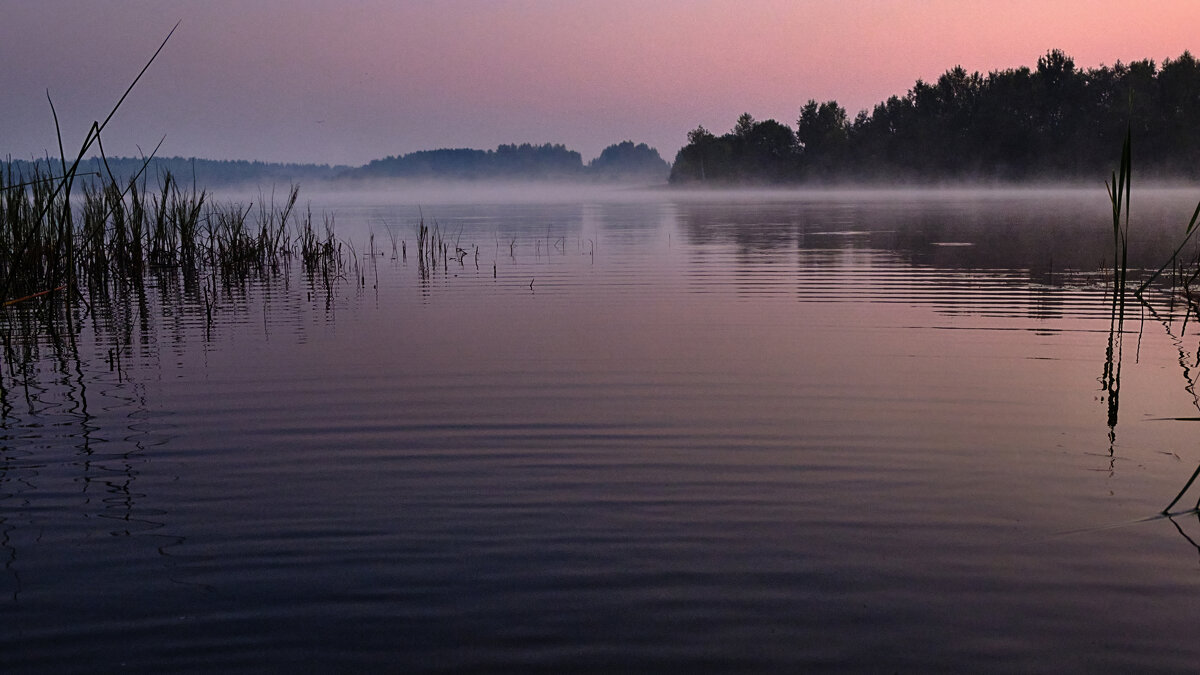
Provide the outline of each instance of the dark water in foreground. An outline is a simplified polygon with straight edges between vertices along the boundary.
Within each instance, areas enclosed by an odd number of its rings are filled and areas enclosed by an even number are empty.
[[[175,280],[152,280],[146,298],[95,310],[82,324],[77,349],[57,354],[46,337],[25,373],[5,367],[0,482],[0,671],[348,671],[558,672],[803,671],[1194,671],[1200,661],[1200,521],[1193,515],[1131,523],[1161,511],[1199,464],[1194,383],[1199,337],[1162,295],[1129,307],[1123,333],[1113,334],[1103,264],[1110,256],[1103,191],[1075,194],[707,198],[631,195],[580,202],[424,205],[469,254],[421,280],[414,258],[415,207],[336,197],[339,229],[363,254],[371,231],[380,255],[330,300],[298,272],[223,288],[212,326]],[[1158,261],[1191,211],[1179,198],[1138,201],[1144,219],[1133,253]],[[1109,345],[1120,368],[1119,408],[1104,385]],[[409,260],[392,260],[389,225],[409,248]]]

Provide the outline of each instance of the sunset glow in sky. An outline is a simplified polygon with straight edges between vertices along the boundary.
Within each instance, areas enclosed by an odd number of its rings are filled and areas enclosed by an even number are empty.
[[[822,0],[762,1],[693,0],[501,1],[442,0],[437,2],[294,0],[1,1],[4,19],[0,24],[0,89],[4,94],[0,154],[20,159],[58,153],[46,90],[53,96],[70,155],[94,119],[102,118],[177,20],[180,28],[104,134],[105,150],[112,155],[133,155],[167,137],[159,154],[225,159],[360,164],[379,157],[441,147],[493,148],[502,142],[564,143],[590,160],[609,144],[628,139],[656,146],[668,161],[697,124],[724,133],[742,111],[793,125],[806,99],[836,99],[853,114],[957,65],[982,72],[1034,64],[1050,48],[1064,49],[1080,67],[1200,52],[1200,1],[1131,2],[1125,1]]]

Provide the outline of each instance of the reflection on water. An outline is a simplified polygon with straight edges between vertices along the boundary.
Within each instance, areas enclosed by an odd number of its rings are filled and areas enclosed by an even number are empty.
[[[1200,584],[1195,512],[1152,519],[1198,461],[1188,421],[1200,413],[1195,386],[1199,340],[1166,293],[1120,314],[1107,283],[1103,199],[1065,193],[1007,194],[904,197],[690,198],[667,193],[579,201],[411,206],[341,199],[337,220],[360,262],[333,294],[295,268],[264,278],[218,279],[159,268],[140,286],[111,285],[68,312],[50,300],[7,312],[0,394],[0,599],[7,621],[0,640],[7,666],[19,671],[343,669],[456,671],[969,670],[985,659],[999,670],[1184,670],[1196,663],[1189,629]],[[416,222],[437,226],[447,252],[426,270],[419,262]],[[1130,252],[1150,257],[1171,241],[1148,225]],[[1148,221],[1173,207],[1166,197],[1146,210]]]

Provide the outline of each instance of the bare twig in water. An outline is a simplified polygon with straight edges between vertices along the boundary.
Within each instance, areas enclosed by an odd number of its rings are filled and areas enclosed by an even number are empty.
[[[1195,481],[1200,475],[1200,465],[1198,467],[1175,498],[1160,512],[1165,515],[1169,514],[1170,509],[1180,500]],[[1200,502],[1198,502],[1197,509],[1200,509]]]

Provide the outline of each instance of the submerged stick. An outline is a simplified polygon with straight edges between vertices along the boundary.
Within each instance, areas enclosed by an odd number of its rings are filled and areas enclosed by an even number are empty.
[[[28,300],[43,296],[56,291],[60,291],[66,289],[66,285],[65,284],[55,288],[39,292],[16,299],[5,301],[2,306],[8,306]]]
[[[1185,246],[1195,232],[1198,219],[1200,219],[1200,204],[1199,202],[1185,230],[1185,235],[1183,239],[1167,261],[1156,271],[1138,287],[1134,294],[1140,295],[1154,280],[1158,278],[1167,267],[1175,262]]]
[[[1162,514],[1168,514],[1170,510],[1183,496],[1200,475],[1200,466],[1198,466],[1196,470],[1189,479],[1177,496],[1162,510]]]

